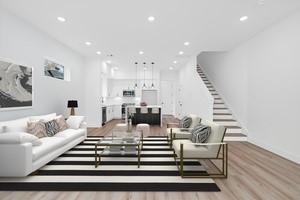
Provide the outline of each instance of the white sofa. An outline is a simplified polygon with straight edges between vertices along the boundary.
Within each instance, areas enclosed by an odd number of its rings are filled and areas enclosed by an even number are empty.
[[[83,141],[87,135],[86,123],[82,120],[78,126],[74,127],[74,123],[68,120],[67,122],[70,128],[58,133],[52,137],[48,137],[40,138],[41,144],[38,146],[33,146],[31,142],[19,143],[10,143],[0,142],[0,177],[22,177],[26,176],[35,171],[54,159]],[[31,118],[29,117],[19,119],[10,121],[0,122],[0,129],[6,130],[5,134],[7,135],[14,132],[26,132],[27,128],[27,121]],[[35,120],[36,118],[48,120],[52,118],[55,118],[56,114],[54,113],[48,115],[38,116],[34,116]],[[1,131],[0,133],[0,141],[1,139]]]

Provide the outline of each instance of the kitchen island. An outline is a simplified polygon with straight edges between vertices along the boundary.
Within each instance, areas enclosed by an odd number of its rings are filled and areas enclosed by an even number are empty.
[[[132,123],[133,125],[144,123],[151,125],[157,125],[162,126],[162,117],[161,106],[154,105],[151,105],[147,106],[127,106],[126,109],[126,120],[127,120],[129,115],[131,115]]]

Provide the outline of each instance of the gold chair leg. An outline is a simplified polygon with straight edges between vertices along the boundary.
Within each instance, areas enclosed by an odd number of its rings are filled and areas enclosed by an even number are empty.
[[[183,170],[184,172],[183,167],[183,144],[180,144],[180,174],[183,179],[184,174],[182,173],[184,173]]]
[[[194,174],[190,173],[184,174],[184,167],[183,165],[184,159],[190,159],[188,158],[184,158],[183,155],[183,144],[180,144],[180,151],[179,160],[179,164],[177,164],[177,158],[178,158],[174,150],[174,158],[181,177],[184,178],[227,178],[228,176],[228,144],[224,144],[222,147],[222,154],[223,152],[222,158],[198,158],[199,160],[204,159],[213,159],[222,160],[222,171],[212,162],[213,165],[217,168],[219,173],[214,173],[210,174],[208,173],[204,175],[200,175],[195,173]],[[197,158],[192,158],[195,159]]]

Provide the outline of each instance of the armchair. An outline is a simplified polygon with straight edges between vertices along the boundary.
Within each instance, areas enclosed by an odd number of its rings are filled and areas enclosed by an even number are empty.
[[[227,178],[228,164],[228,145],[223,142],[224,136],[226,131],[225,127],[212,122],[206,120],[202,120],[202,124],[206,125],[211,127],[211,133],[206,143],[194,143],[188,139],[178,139],[173,141],[172,146],[174,150],[174,157],[176,164],[179,159],[179,163],[177,166],[180,174],[183,178],[186,177],[205,178],[209,177],[214,178]],[[212,163],[217,169],[218,173],[210,173],[212,174],[207,173],[203,174],[190,172],[184,172],[184,160],[189,160],[187,159],[200,160],[206,159],[213,160],[222,160],[222,167],[221,171],[212,161]]]
[[[179,126],[179,123],[167,123],[167,135],[169,139],[170,143],[170,147],[172,147],[172,143],[174,139],[189,139],[191,135],[190,131],[197,125],[201,122],[201,118],[196,115],[192,114],[191,114],[187,116],[191,117],[192,121],[191,125],[183,131],[182,130]]]

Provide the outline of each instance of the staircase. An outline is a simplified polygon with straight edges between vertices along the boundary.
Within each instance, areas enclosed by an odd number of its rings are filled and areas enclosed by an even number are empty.
[[[247,140],[247,136],[243,134],[243,131],[239,124],[234,118],[230,111],[227,107],[224,102],[206,76],[199,65],[197,65],[197,71],[200,76],[205,84],[207,88],[213,97],[214,98],[213,113],[213,121],[226,127],[227,128],[224,141],[243,141]]]

